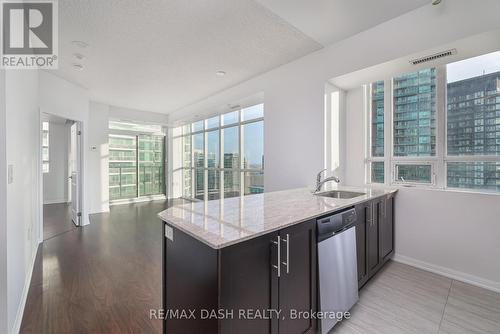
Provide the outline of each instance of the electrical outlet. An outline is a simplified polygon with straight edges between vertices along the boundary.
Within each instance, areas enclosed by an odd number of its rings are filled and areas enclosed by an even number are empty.
[[[173,241],[173,228],[167,225],[165,225],[165,237],[171,241]]]

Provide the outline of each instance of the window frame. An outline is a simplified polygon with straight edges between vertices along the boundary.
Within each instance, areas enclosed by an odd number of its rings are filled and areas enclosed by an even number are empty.
[[[384,157],[372,157],[372,128],[371,109],[372,105],[371,94],[371,83],[363,85],[363,92],[365,116],[365,184],[370,185],[401,186],[406,186],[464,192],[482,193],[500,195],[499,191],[483,189],[461,188],[448,186],[448,163],[463,162],[467,163],[482,162],[495,162],[500,163],[500,155],[448,155],[448,107],[447,76],[447,64],[435,66],[415,68],[415,72],[427,68],[436,68],[436,154],[432,156],[401,157],[394,155],[394,126],[393,122],[394,112],[393,94],[394,90],[394,77],[408,72],[397,74],[389,78],[383,79],[384,85]],[[405,182],[396,179],[396,168],[397,164],[431,164],[431,183]],[[384,184],[371,181],[371,166],[372,162],[384,162]]]
[[[218,172],[219,178],[219,195],[218,199],[224,199],[226,190],[225,187],[225,172],[239,173],[239,192],[240,196],[245,196],[245,174],[255,172],[264,174],[264,165],[261,169],[251,168],[244,168],[244,129],[245,125],[262,122],[264,128],[264,116],[244,121],[242,117],[242,110],[262,104],[264,109],[264,102],[240,107],[236,110],[230,110],[216,115],[212,115],[201,120],[194,121],[177,127],[182,129],[181,134],[173,136],[173,140],[181,138],[183,151],[182,152],[182,158],[181,167],[174,169],[173,173],[182,172],[181,183],[181,197],[187,199],[191,200],[195,199],[195,193],[196,181],[195,172],[200,169],[204,169],[204,187],[203,200],[208,200],[208,175],[209,171],[214,171]],[[238,127],[238,143],[239,159],[238,168],[226,168],[224,165],[224,130],[228,129]],[[198,134],[203,134],[204,142],[204,167],[201,168],[194,165],[194,158],[193,141],[191,138],[191,149],[190,147],[191,160],[189,166],[184,166],[184,156],[185,138],[188,136],[193,136]],[[208,167],[208,159],[207,155],[208,149],[208,133],[218,131],[219,147],[218,145],[219,157],[219,167]],[[238,118],[236,122],[228,124],[224,124],[224,115],[238,111]],[[186,196],[186,187],[184,173],[189,170],[191,174],[190,187],[191,196]],[[217,127],[207,128],[207,121],[216,117],[220,118]],[[192,131],[193,127],[192,125],[201,121],[205,122],[203,130]],[[187,125],[191,131],[185,131]]]

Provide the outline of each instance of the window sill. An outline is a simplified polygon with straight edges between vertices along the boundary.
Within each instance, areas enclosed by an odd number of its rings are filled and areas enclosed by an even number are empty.
[[[440,187],[432,185],[413,185],[393,184],[387,185],[385,184],[367,183],[365,185],[369,187],[386,188],[409,189],[436,191],[464,194],[472,195],[491,196],[500,196],[500,192],[493,191],[479,190],[452,188]]]

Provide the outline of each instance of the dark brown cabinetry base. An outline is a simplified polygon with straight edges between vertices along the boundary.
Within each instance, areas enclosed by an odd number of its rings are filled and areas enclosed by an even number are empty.
[[[364,203],[355,206],[357,214],[356,232],[357,242],[358,278],[358,284],[360,288],[381,269],[384,264],[390,259],[394,252],[394,194],[389,195]]]
[[[293,334],[316,333],[317,322],[307,318],[290,319],[290,311],[315,312],[317,307],[316,294],[316,242],[315,219],[234,245],[219,250],[215,250],[177,229],[173,229],[173,240],[165,238],[164,249],[164,307],[167,316],[164,325],[164,333],[173,334],[187,333],[224,334],[286,333]],[[178,319],[184,310],[194,317]]]

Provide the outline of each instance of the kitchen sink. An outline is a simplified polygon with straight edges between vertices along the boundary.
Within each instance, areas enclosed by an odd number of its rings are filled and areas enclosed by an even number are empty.
[[[339,191],[333,190],[335,191],[329,191],[320,193],[316,193],[315,195],[325,197],[327,197],[339,199],[349,199],[365,195],[365,193],[354,192],[348,191]]]

